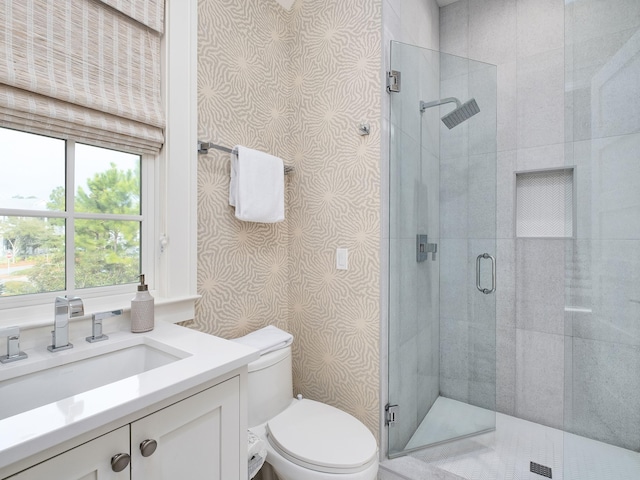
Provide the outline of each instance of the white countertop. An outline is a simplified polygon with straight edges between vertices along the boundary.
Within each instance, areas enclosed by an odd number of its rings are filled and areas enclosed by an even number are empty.
[[[17,375],[27,374],[36,369],[48,368],[63,363],[71,358],[75,361],[102,353],[140,344],[155,346],[160,344],[181,359],[160,367],[29,410],[0,420],[0,469],[61,443],[123,418],[145,408],[220,377],[251,362],[259,357],[258,350],[170,323],[157,322],[153,331],[140,334],[133,334],[127,330],[127,322],[120,322],[119,329],[114,331],[104,330],[110,339],[97,343],[87,343],[84,338],[90,333],[90,324],[72,325],[71,338],[74,348],[54,353],[47,351],[45,346],[51,343],[47,328],[27,332],[31,337],[22,339],[21,349],[29,355],[28,359],[8,364],[0,364],[0,383]]]

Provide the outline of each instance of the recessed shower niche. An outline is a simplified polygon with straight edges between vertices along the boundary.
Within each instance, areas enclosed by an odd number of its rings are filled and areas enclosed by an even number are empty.
[[[516,204],[515,214],[516,236],[520,238],[570,238],[574,236],[575,230],[575,204],[574,183],[575,173],[573,167],[559,169],[517,172],[515,180]]]

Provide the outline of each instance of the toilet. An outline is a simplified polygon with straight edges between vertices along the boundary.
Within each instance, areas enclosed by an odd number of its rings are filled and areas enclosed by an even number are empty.
[[[248,402],[249,430],[266,442],[267,452],[266,461],[272,468],[280,480],[376,480],[378,468],[377,447],[375,439],[369,430],[354,417],[334,407],[318,402],[301,398],[292,398],[292,375],[291,346],[289,345],[264,355],[248,365]]]

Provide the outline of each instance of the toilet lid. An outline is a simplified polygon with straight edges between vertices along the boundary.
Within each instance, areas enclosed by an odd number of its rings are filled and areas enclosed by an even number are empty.
[[[303,399],[295,402],[288,408],[267,423],[268,440],[276,451],[293,463],[312,470],[328,473],[354,473],[364,470],[377,460],[377,443],[370,431],[354,417],[334,407],[307,399]]]

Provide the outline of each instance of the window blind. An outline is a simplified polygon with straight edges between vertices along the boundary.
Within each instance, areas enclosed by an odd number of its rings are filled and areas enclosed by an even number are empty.
[[[163,17],[163,4],[161,0],[138,0],[134,2],[123,0],[4,0],[0,5],[0,122],[2,126],[63,138],[73,136],[77,139],[112,148],[157,153],[163,142],[164,115],[161,98],[160,45]],[[118,10],[129,12],[137,17],[130,17]]]
[[[163,33],[164,29],[164,0],[100,0],[101,2],[110,6],[122,13],[134,19],[159,33]]]

